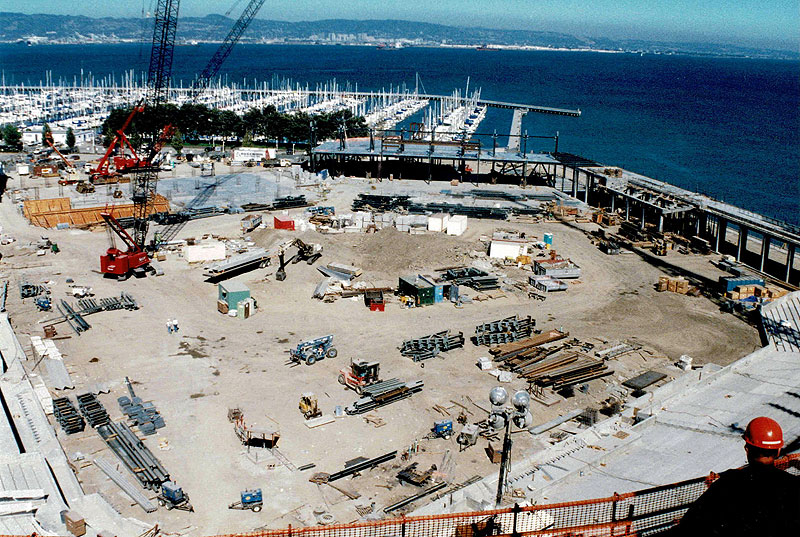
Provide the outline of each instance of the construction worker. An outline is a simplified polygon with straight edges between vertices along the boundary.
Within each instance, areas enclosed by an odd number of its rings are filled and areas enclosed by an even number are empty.
[[[725,471],[689,509],[669,535],[737,536],[742,535],[762,537],[784,535],[796,535],[800,527],[800,478],[775,467],[775,463],[784,445],[782,429],[775,420],[765,417],[759,417],[750,421],[743,436],[748,463],[747,467]]]

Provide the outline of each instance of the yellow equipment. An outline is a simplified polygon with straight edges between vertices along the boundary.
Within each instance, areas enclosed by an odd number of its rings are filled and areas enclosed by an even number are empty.
[[[301,395],[299,405],[299,409],[306,420],[321,416],[322,412],[319,410],[317,398],[315,394],[309,392]]]

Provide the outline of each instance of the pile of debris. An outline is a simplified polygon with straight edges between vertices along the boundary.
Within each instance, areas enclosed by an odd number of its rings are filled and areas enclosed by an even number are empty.
[[[464,347],[465,341],[462,331],[455,335],[451,335],[449,330],[445,330],[440,332],[419,338],[404,341],[400,349],[401,355],[411,357],[414,362],[422,361],[437,356],[442,352],[446,352],[456,348]]]

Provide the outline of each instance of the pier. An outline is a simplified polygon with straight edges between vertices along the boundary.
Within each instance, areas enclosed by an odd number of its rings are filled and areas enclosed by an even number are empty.
[[[604,165],[590,159],[558,151],[558,136],[509,136],[508,148],[497,147],[497,135],[491,147],[484,147],[478,142],[439,142],[410,138],[403,131],[399,136],[392,134],[381,138],[353,139],[323,142],[312,150],[312,168],[317,169],[328,166],[338,170],[356,169],[380,180],[389,178],[391,169],[396,178],[433,180],[436,167],[447,166],[457,179],[472,183],[516,182],[521,186],[544,183],[588,204],[619,213],[627,220],[635,220],[641,229],[652,225],[659,233],[674,232],[688,238],[697,237],[706,241],[711,251],[731,256],[754,271],[795,287],[800,286],[800,267],[797,259],[800,248],[800,227],[783,222],[620,168]],[[526,150],[527,140],[533,138],[551,138],[555,144],[552,152],[530,152]],[[474,173],[466,173],[471,165]]]
[[[674,231],[688,237],[698,237],[708,241],[711,250],[720,254],[731,255],[739,262],[760,273],[793,286],[800,286],[800,268],[797,261],[797,253],[800,248],[800,227],[752,212],[698,193],[619,168],[606,166],[577,156],[559,154],[558,159],[561,165],[559,169],[562,179],[570,176],[566,192],[594,206],[607,208],[612,211],[623,210],[625,219],[636,218],[642,230],[648,224],[654,224],[659,232]]]

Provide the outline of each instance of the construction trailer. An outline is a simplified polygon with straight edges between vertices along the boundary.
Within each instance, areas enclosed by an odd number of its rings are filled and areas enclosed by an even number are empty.
[[[218,308],[221,312],[226,313],[231,310],[237,310],[239,303],[247,300],[251,298],[250,289],[243,283],[236,281],[226,281],[218,284]]]

